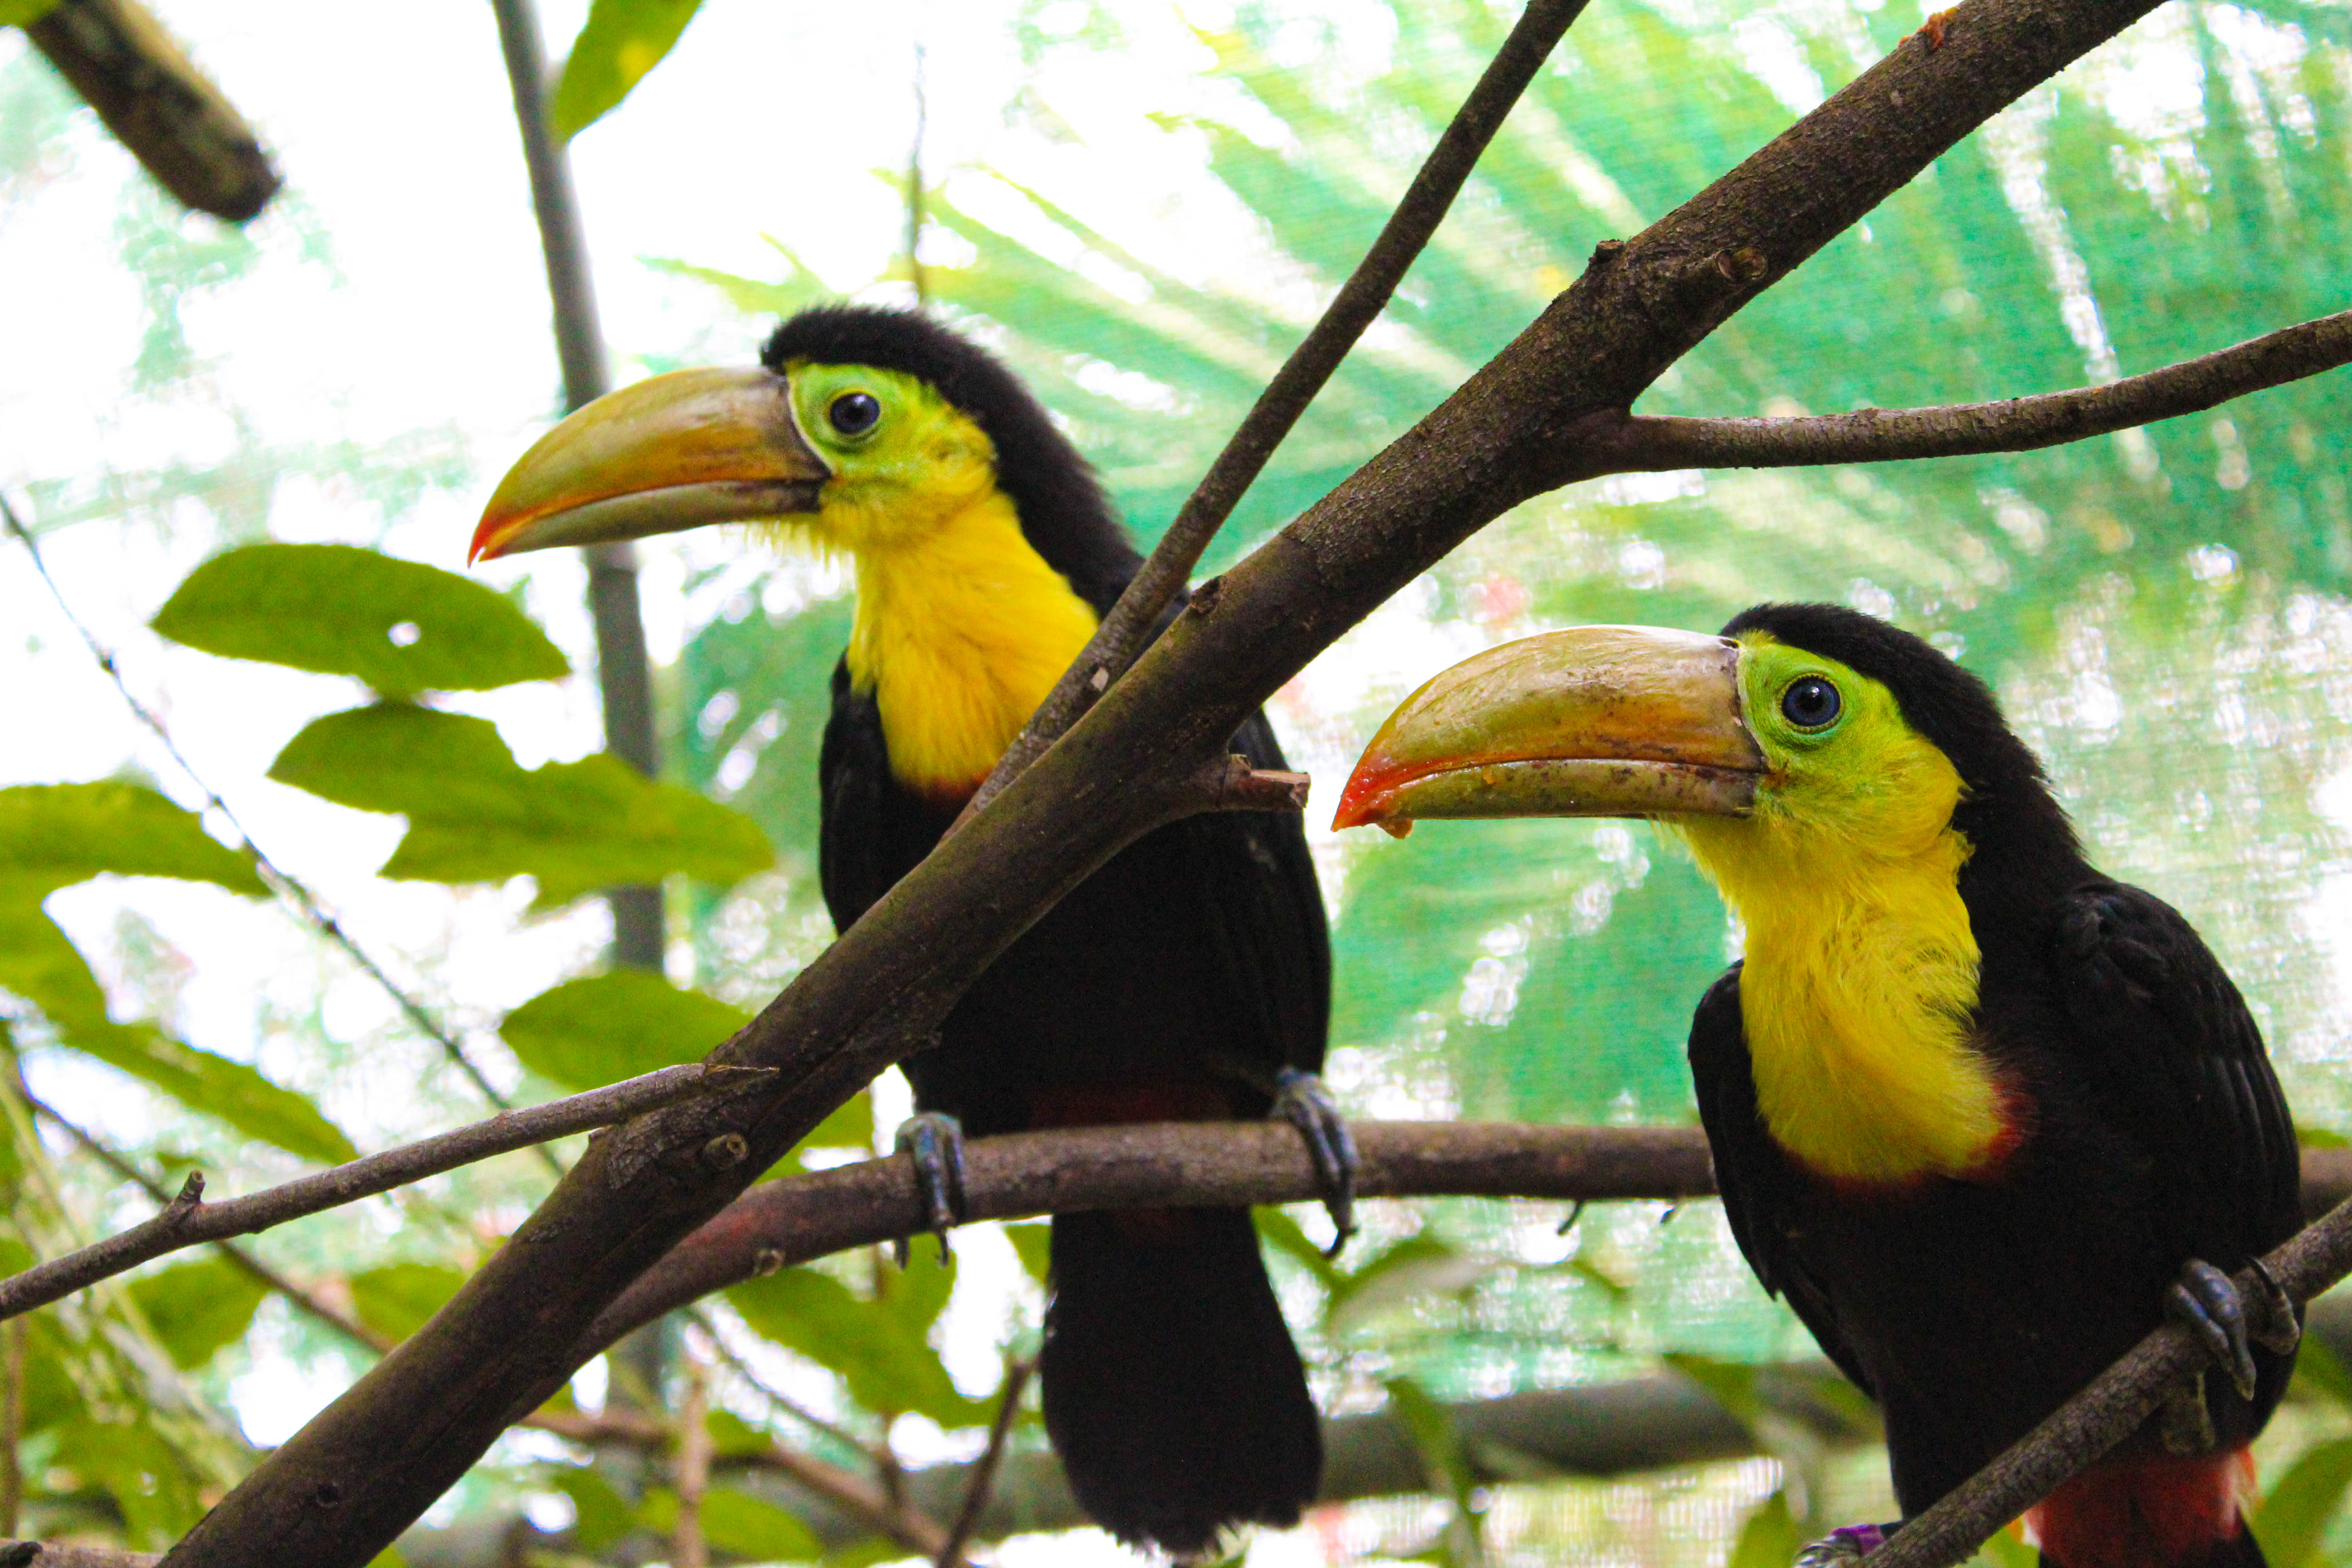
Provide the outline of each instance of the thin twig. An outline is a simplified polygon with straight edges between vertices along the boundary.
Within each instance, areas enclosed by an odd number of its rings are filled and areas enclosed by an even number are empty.
[[[2206,355],[2100,386],[1985,403],[1896,410],[1867,408],[1835,416],[1780,418],[1709,418],[1595,416],[1578,428],[1578,440],[1590,445],[1600,473],[1668,470],[1690,468],[1781,467],[1901,460],[2042,448],[2202,411],[2231,399],[2352,363],[2352,310],[2288,327]]]
[[[618,1122],[635,1114],[701,1093],[723,1090],[769,1076],[751,1070],[693,1064],[668,1068],[526,1110],[505,1111],[494,1118],[218,1204],[203,1203],[203,1178],[199,1173],[150,1220],[75,1252],[42,1263],[0,1281],[0,1320],[13,1317],[176,1250],[263,1229],[373,1196],[425,1178],[538,1143]]]
[[[1018,1358],[1009,1360],[1003,1378],[1000,1406],[992,1422],[986,1447],[971,1474],[962,1504],[947,1541],[933,1560],[936,1568],[962,1568],[964,1554],[994,1486],[1026,1384],[1034,1369],[1034,1359]]]
[[[391,1349],[394,1342],[337,1309],[232,1242],[218,1240],[210,1243],[220,1256],[297,1307],[360,1346],[381,1353]],[[157,1204],[169,1205],[174,1195],[139,1168],[137,1164],[19,1086],[17,1092],[28,1108],[55,1126],[108,1168],[144,1190]]]
[[[678,1415],[677,1441],[671,1468],[673,1487],[677,1498],[677,1517],[672,1532],[671,1568],[708,1568],[709,1553],[702,1526],[701,1507],[708,1488],[713,1447],[708,1425],[709,1370],[707,1364],[689,1352],[686,1357],[686,1388]]]
[[[0,1333],[0,1536],[13,1536],[17,1529],[22,1504],[24,1477],[20,1449],[24,1428],[27,1324],[14,1321]]]
[[[416,1029],[436,1042],[490,1103],[505,1110],[512,1104],[472,1062],[455,1036],[424,1005],[402,987],[348,932],[307,884],[276,863],[258,845],[218,791],[210,786],[181,751],[161,718],[130,690],[114,658],[74,611],[47,566],[36,537],[0,493],[0,523],[22,544],[63,619],[71,626],[139,722],[155,737],[170,759],[215,816],[231,830],[273,890],[315,931],[337,947],[394,1003]]]
[[[782,1473],[848,1512],[916,1554],[932,1558],[944,1547],[948,1536],[940,1525],[909,1503],[892,1503],[877,1485],[822,1458],[775,1444],[758,1458],[761,1464]]]
[[[1981,1543],[2137,1430],[2158,1405],[2166,1391],[2210,1363],[2210,1357],[2185,1326],[2168,1321],[2005,1452],[1893,1535],[1871,1557],[1872,1568],[1948,1568],[1966,1560]],[[2288,1298],[2301,1305],[2352,1272],[2352,1201],[2338,1205],[2263,1260]],[[2251,1268],[2234,1277],[2257,1319],[2263,1316],[2264,1297]]]
[[[1141,652],[1162,612],[1182,588],[1206,547],[1362,334],[1379,316],[1437,228],[1507,115],[1589,0],[1532,0],[1434,146],[1370,250],[1260,395],[1102,624],[971,799],[959,822],[981,809],[1086,712]]]

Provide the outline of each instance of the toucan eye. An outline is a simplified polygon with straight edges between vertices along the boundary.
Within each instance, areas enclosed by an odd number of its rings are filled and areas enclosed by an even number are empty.
[[[835,398],[828,408],[827,418],[834,429],[842,436],[849,437],[860,437],[871,431],[880,420],[882,410],[878,400],[872,395],[862,392],[852,392]]]
[[[1802,678],[1790,685],[1784,693],[1780,705],[1782,714],[1793,724],[1805,730],[1819,730],[1832,722],[1842,711],[1842,698],[1836,687],[1825,679],[1814,676]]]

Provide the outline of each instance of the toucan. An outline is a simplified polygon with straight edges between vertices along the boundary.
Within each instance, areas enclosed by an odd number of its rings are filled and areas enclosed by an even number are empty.
[[[981,348],[921,312],[842,305],[803,310],[772,332],[755,368],[681,370],[602,397],[549,430],[496,488],[473,542],[474,559],[740,521],[761,541],[807,540],[854,563],[856,603],[849,645],[835,669],[819,766],[821,887],[836,927],[845,930],[931,850],[1140,565],[1097,475],[1015,375]],[[1326,913],[1299,818],[1255,814],[1202,816],[1158,828],[1118,855],[1011,945],[940,1025],[938,1043],[904,1062],[919,1113],[903,1135],[942,1228],[960,1202],[960,1137],[1085,1124],[1286,1115],[1302,1127],[1344,1233],[1352,1147],[1319,1079],[1330,1005]],[[1318,1488],[1321,1460],[1317,1413],[1245,1210],[1187,1208],[1059,1215],[1051,1224],[1051,1299],[1039,1360],[1044,1420],[1081,1506],[1120,1540],[1184,1557],[1208,1553],[1234,1526],[1294,1524]],[[1283,769],[1281,748],[1260,712],[1230,742],[1255,767]]]
[[[1419,817],[1622,816],[1652,818],[1685,845],[1740,923],[1745,954],[1698,1001],[1687,1045],[1696,1093],[1733,1237],[1765,1289],[1786,1299],[1835,1364],[1881,1408],[1896,1500],[1911,1518],[1988,1463],[2170,1314],[2200,1333],[2226,1373],[2178,1390],[2143,1430],[2037,1507],[2026,1521],[2051,1568],[2252,1568],[2263,1559],[2241,1512],[2252,1480],[2249,1448],[2292,1373],[2298,1320],[2272,1281],[2246,1301],[2230,1280],[2301,1224],[2296,1135],[2254,1021],[2231,979],[2187,920],[2158,898],[2094,869],[2034,755],[2007,724],[1988,686],[1924,639],[1842,605],[1768,603],[1738,614],[1716,636],[1636,626],[1580,626],[1498,646],[1437,675],[1378,731],[1343,793],[1338,822],[1406,831]],[[1864,1554],[1900,1523],[1843,1528],[1806,1553],[1816,1563]]]

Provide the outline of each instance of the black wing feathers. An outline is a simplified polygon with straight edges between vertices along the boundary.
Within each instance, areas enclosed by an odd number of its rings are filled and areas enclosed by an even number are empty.
[[[2070,893],[2059,915],[2055,965],[2062,1001],[2098,1091],[2152,1160],[2151,1175],[2163,1194],[2154,1210],[2178,1256],[2200,1258],[2228,1271],[2283,1240],[2300,1226],[2299,1159],[2291,1117],[2252,1017],[2221,965],[2184,918],[2159,899],[2137,888],[2101,881]]]

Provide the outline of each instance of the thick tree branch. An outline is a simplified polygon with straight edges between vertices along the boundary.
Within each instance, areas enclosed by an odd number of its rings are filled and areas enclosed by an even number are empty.
[[[1509,111],[1589,0],[1532,0],[1437,142],[1373,245],[1318,321],[1261,394],[1097,630],[965,807],[959,822],[979,811],[1064,732],[1129,668],[1211,542],[1284,440],[1367,329],[1377,319],[1435,231]]]
[[[527,1110],[505,1111],[492,1119],[223,1203],[204,1204],[202,1173],[193,1173],[181,1192],[165,1202],[163,1212],[140,1226],[0,1281],[0,1320],[8,1319],[175,1250],[264,1229],[386,1192],[413,1182],[513,1151],[621,1121],[637,1113],[719,1088],[740,1085],[743,1071],[696,1064],[669,1068]]]
[[[240,225],[257,216],[279,187],[280,179],[250,126],[214,85],[194,67],[153,16],[133,0],[67,0],[26,28],[30,40],[159,183],[184,205]]]
[[[1948,1568],[1968,1559],[1982,1542],[2137,1430],[2158,1407],[2167,1389],[2210,1364],[2211,1359],[2184,1326],[2167,1321],[1997,1459],[1906,1525],[1872,1555],[1873,1568]],[[2352,1273],[2352,1203],[2343,1203],[2269,1255],[2263,1261],[2280,1287],[2299,1305]],[[2251,1268],[2235,1276],[2258,1328],[2263,1316],[2259,1282]]]
[[[537,1211],[439,1314],[278,1450],[173,1551],[173,1568],[238,1568],[268,1552],[324,1568],[360,1568],[464,1472],[502,1430],[570,1377],[585,1330],[631,1283],[889,1062],[925,1043],[964,988],[1047,908],[1162,815],[1173,776],[1218,753],[1243,720],[1318,652],[1475,531],[1522,500],[1592,472],[1593,458],[1571,438],[1595,415],[1619,410],[1724,320],[1862,216],[1981,121],[2137,19],[2155,0],[1969,0],[1948,15],[1940,46],[1910,40],[1683,207],[1599,260],[1525,332],[1434,412],[1223,578],[1213,604],[1188,608],[1075,727],[871,909],[712,1060],[779,1069],[774,1093],[707,1097],[638,1118],[596,1141]]]
[[[1613,423],[1596,417],[1578,436],[1612,472],[1655,471],[1694,468],[1777,467],[1900,460],[2042,448],[2199,412],[2240,396],[2352,363],[2352,310],[2274,331],[2218,352],[2102,386],[1985,403],[1900,410],[1861,409],[1843,415],[1788,418],[1621,417]]]

